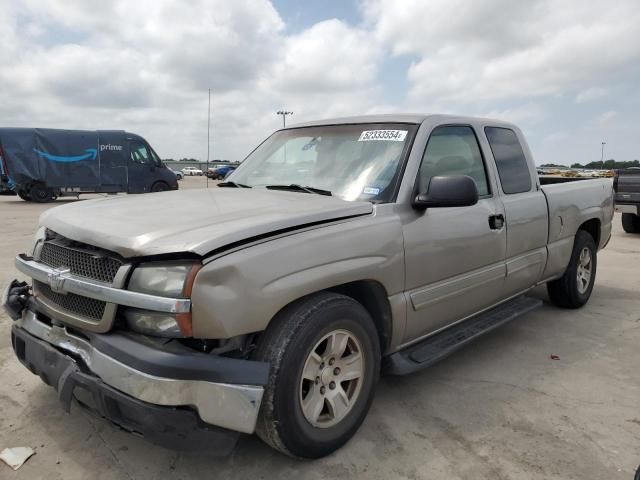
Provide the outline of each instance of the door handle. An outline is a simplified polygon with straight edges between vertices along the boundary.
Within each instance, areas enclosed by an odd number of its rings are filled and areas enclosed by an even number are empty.
[[[501,230],[504,226],[504,216],[501,214],[495,214],[497,215],[493,215],[489,216],[489,225],[491,229],[496,230]]]

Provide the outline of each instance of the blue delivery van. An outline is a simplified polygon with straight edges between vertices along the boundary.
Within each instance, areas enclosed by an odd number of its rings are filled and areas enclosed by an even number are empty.
[[[61,196],[77,196],[83,193],[144,193],[178,189],[178,182],[175,174],[165,166],[146,140],[139,135],[117,130],[88,131],[32,128],[0,128],[0,192],[14,192],[26,201],[47,202]]]

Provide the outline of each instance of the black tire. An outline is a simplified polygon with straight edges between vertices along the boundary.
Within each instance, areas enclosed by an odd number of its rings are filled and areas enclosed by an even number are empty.
[[[626,233],[632,233],[630,234],[640,233],[640,216],[632,213],[622,213],[622,224],[623,228]]]
[[[169,185],[164,182],[160,181],[158,182],[157,182],[152,185],[151,192],[159,192],[168,191],[169,189]]]
[[[579,308],[586,304],[590,297],[594,286],[597,269],[597,248],[594,239],[590,234],[583,230],[578,230],[574,240],[574,244],[569,264],[564,274],[561,278],[547,283],[547,288],[550,299],[555,305],[564,308]],[[592,266],[589,281],[586,289],[582,290],[579,286],[578,274],[578,270],[580,263],[580,255],[585,248],[589,250]]]
[[[17,195],[23,200],[28,202],[32,201],[32,200],[28,193],[27,193],[23,190],[18,190]]]
[[[326,292],[306,297],[288,306],[275,317],[260,340],[254,358],[271,363],[269,381],[265,390],[258,421],[256,432],[263,441],[280,452],[296,457],[317,458],[327,455],[344,445],[355,433],[363,421],[370,407],[380,371],[380,348],[378,334],[370,315],[361,304],[347,296]],[[362,381],[352,407],[340,421],[334,425],[322,428],[315,426],[305,418],[301,404],[302,372],[311,350],[328,334],[339,329],[347,332],[359,341],[363,358]],[[323,401],[323,409],[327,406]]]
[[[35,183],[31,188],[29,192],[29,196],[31,200],[37,203],[46,203],[51,201],[55,198],[53,191],[45,185],[40,183]]]

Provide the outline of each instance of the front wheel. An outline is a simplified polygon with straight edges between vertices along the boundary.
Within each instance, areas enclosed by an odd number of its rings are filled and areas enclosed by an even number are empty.
[[[167,183],[163,182],[156,182],[152,187],[151,191],[154,192],[161,192],[169,190],[169,186]]]
[[[597,263],[597,248],[593,237],[584,230],[579,230],[576,234],[570,262],[562,278],[547,283],[547,289],[551,301],[558,306],[565,308],[578,308],[586,304],[590,297],[595,282]]]
[[[260,341],[254,358],[271,363],[269,381],[266,387],[256,431],[260,438],[275,449],[291,456],[310,458],[318,458],[329,454],[345,444],[355,433],[363,421],[371,404],[380,369],[380,347],[377,331],[369,314],[361,304],[347,296],[326,292],[305,297],[285,308],[273,321]]]

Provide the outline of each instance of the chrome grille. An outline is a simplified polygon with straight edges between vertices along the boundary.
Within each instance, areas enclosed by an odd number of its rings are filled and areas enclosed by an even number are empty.
[[[108,252],[71,241],[59,237],[52,240],[47,240],[43,245],[40,254],[39,261],[53,268],[64,267],[69,268],[72,274],[96,280],[107,283],[113,283],[116,275],[123,262]]]
[[[46,284],[38,281],[34,281],[34,289],[37,294],[42,295],[45,299],[71,313],[97,321],[101,320],[104,314],[106,303],[101,301],[71,293],[64,294],[56,293]]]

